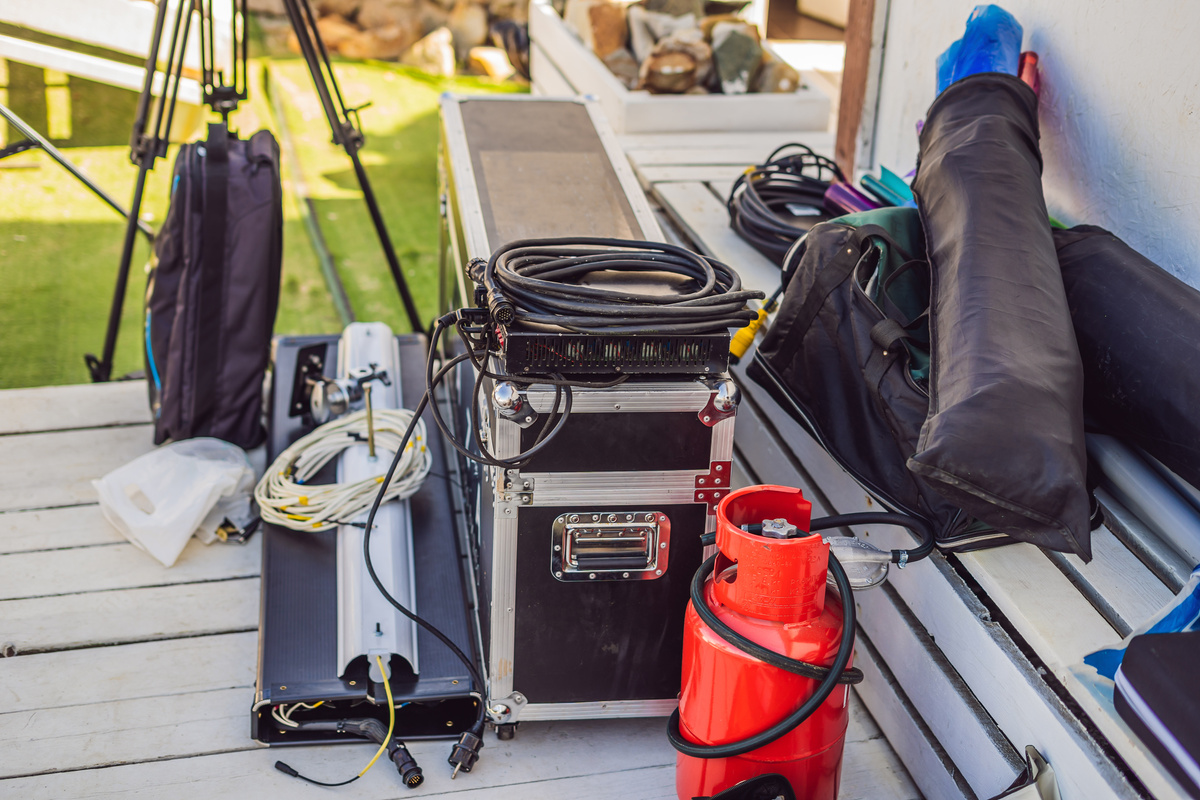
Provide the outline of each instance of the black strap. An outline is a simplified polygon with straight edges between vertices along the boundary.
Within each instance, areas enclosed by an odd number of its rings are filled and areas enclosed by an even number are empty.
[[[863,254],[862,244],[871,236],[877,236],[892,244],[891,235],[880,226],[868,225],[857,228],[849,234],[834,258],[822,268],[797,313],[787,325],[782,345],[771,361],[781,364],[790,364],[807,332],[829,295],[853,273]]]
[[[881,392],[881,383],[888,370],[899,360],[904,352],[902,340],[912,337],[897,321],[886,318],[873,326],[871,332],[871,339],[877,346],[871,353],[864,368],[864,377],[877,412],[888,425],[892,427]]]
[[[192,417],[193,435],[203,435],[207,418],[215,402],[217,377],[221,347],[222,322],[224,307],[224,272],[228,205],[229,135],[225,123],[210,123],[204,162],[204,195],[202,229],[202,267],[198,322],[198,336],[194,380],[195,398]]]

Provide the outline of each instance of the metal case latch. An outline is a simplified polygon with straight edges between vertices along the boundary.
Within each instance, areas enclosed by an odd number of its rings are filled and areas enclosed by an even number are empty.
[[[555,578],[561,581],[632,580],[654,580],[666,572],[670,546],[670,521],[664,513],[654,511],[620,512],[564,512],[552,524],[551,570]]]

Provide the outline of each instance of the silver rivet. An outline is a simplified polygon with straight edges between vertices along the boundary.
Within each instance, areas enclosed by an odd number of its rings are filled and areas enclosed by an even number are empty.
[[[557,578],[561,578],[563,574],[560,570],[555,572],[555,577]]]
[[[621,405],[618,403],[619,404],[614,404],[614,410],[619,410],[621,409]]]
[[[707,415],[703,417],[703,421],[706,422],[707,422],[711,421],[711,417]]]
[[[723,470],[723,465],[717,464],[715,467],[715,471],[719,472]]]
[[[623,578],[629,578],[630,576],[631,575],[627,572],[622,573],[622,575]]]
[[[592,515],[592,521],[599,521],[599,515]]]
[[[698,484],[700,485],[704,485],[706,481],[703,477],[698,479]]]
[[[705,495],[704,493],[698,493],[697,496],[698,499],[704,499]]]
[[[616,522],[616,515],[614,514],[609,514],[607,517],[607,522],[612,523]]]
[[[626,518],[626,521],[632,521],[633,519],[633,515],[631,514],[627,514],[625,518]]]
[[[663,572],[660,568],[660,570],[656,570],[656,575],[660,576],[664,573]]]
[[[661,544],[660,542],[660,549],[666,549],[667,545],[667,543],[666,542],[662,542]]]
[[[561,550],[561,545],[557,545],[557,543],[554,547],[554,551],[558,552],[559,551]]]
[[[596,577],[596,573],[590,573],[589,576],[590,579],[595,579]]]
[[[575,523],[579,522],[579,516],[576,514],[574,514],[570,516],[570,522]]]
[[[646,522],[650,522],[654,520],[654,515],[651,513],[647,513],[644,518]]]

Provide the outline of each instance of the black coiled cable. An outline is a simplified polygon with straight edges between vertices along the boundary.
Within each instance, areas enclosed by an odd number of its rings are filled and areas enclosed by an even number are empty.
[[[777,264],[782,265],[784,256],[793,243],[802,236],[815,224],[828,218],[822,209],[825,192],[833,181],[845,182],[845,176],[835,162],[802,144],[792,143],[776,149],[763,164],[757,165],[741,175],[734,184],[727,202],[731,226],[737,234]],[[798,206],[816,210],[811,216],[798,216],[789,209]]]
[[[667,243],[582,237],[578,238],[517,240],[495,250],[483,271],[482,281],[492,319],[504,326],[519,322],[535,326],[552,326],[582,333],[704,334],[742,327],[756,315],[745,307],[747,300],[764,298],[762,292],[743,290],[738,274],[723,263]],[[648,293],[580,285],[579,278],[596,273],[667,273],[681,277],[678,293]]]

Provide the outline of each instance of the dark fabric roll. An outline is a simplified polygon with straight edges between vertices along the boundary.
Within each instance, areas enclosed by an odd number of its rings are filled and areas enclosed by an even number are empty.
[[[1094,424],[1141,447],[1186,481],[1200,487],[1200,418],[1196,404],[1200,394],[1200,292],[1163,270],[1108,231],[1094,226],[1080,226],[1053,234],[1085,374],[1084,408]]]
[[[954,504],[1015,538],[1090,558],[1089,503],[1085,481],[1086,461],[1082,405],[1083,373],[1042,193],[1036,94],[1016,77],[988,72],[966,78],[949,87],[932,103],[920,139],[920,155],[913,190],[920,211],[932,273],[930,411],[908,467]]]

